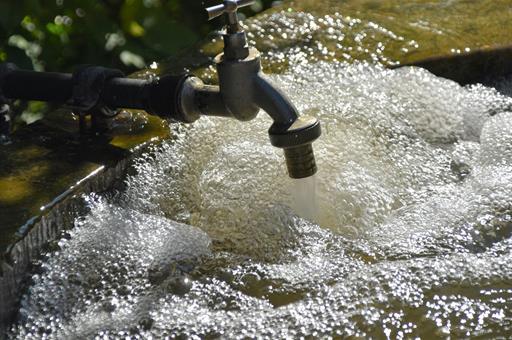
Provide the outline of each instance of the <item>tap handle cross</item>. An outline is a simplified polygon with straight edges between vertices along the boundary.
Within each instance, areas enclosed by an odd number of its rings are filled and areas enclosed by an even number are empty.
[[[209,20],[211,20],[224,14],[226,15],[226,21],[228,28],[228,34],[236,33],[240,31],[237,14],[237,9],[251,5],[256,1],[254,0],[225,0],[222,4],[206,8],[208,14]]]

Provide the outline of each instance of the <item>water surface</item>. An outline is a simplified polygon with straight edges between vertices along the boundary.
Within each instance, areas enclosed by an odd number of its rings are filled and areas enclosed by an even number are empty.
[[[510,81],[501,82],[498,91],[479,85],[464,87],[414,67],[391,71],[379,66],[444,51],[454,54],[468,46],[484,47],[483,35],[498,43],[509,39],[501,24],[510,16],[510,4],[504,2],[430,1],[295,1],[291,10],[278,10],[247,22],[250,36],[264,53],[265,65],[282,74],[271,78],[288,93],[301,112],[321,119],[324,135],[314,144],[320,173],[301,184],[287,177],[282,151],[271,147],[266,132],[272,121],[262,113],[254,122],[243,123],[220,118],[203,118],[191,126],[172,125],[172,139],[137,161],[135,173],[126,178],[125,190],[87,197],[90,212],[81,219],[38,264],[11,335],[16,338],[107,338],[176,336],[227,337],[369,336],[394,338],[413,337],[507,337],[512,330],[512,106]],[[205,70],[204,79],[212,76],[211,70]]]
[[[207,337],[296,337],[300,336],[423,337],[508,336],[512,330],[512,99],[481,85],[463,87],[417,68],[387,70],[377,65],[322,62],[297,64],[283,74],[271,78],[291,96],[301,112],[318,117],[323,123],[324,136],[315,143],[319,172],[310,184],[316,191],[316,198],[307,197],[314,190],[305,189],[297,200],[297,188],[287,176],[281,151],[270,146],[266,131],[272,122],[263,114],[250,124],[219,118],[202,118],[192,126],[172,125],[174,138],[138,161],[136,173],[127,178],[125,190],[107,195],[88,197],[90,210],[59,243],[59,250],[45,256],[22,303],[18,322],[11,334],[19,338],[39,338],[43,333],[55,338],[125,337],[132,334],[143,338],[176,335]],[[311,217],[308,200],[316,204]]]

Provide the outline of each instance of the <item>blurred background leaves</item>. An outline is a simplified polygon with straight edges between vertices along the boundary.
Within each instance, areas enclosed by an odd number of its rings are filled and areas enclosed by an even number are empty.
[[[13,62],[21,68],[51,71],[71,71],[77,64],[94,64],[118,68],[126,72],[130,72],[148,65],[152,62],[162,60],[172,56],[202,39],[211,31],[221,27],[222,21],[208,22],[204,8],[222,2],[218,0],[197,1],[193,0],[23,0],[12,1],[0,1],[0,62],[8,61]],[[242,15],[250,16],[280,2],[269,0],[257,0],[253,6],[243,9]]]

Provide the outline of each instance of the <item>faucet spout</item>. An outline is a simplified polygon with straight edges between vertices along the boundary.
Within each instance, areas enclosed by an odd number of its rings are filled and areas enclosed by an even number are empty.
[[[272,84],[270,80],[261,72],[256,75],[254,79],[255,84],[253,96],[254,102],[272,118],[275,124],[286,128],[292,125],[299,116],[297,109],[295,107],[283,92]]]
[[[255,78],[255,87],[254,100],[266,113],[270,115],[274,122],[269,131],[270,141],[275,147],[283,148],[289,176],[296,179],[308,177],[314,175],[317,171],[316,163],[312,146],[312,142],[320,136],[321,132],[319,121],[312,117],[299,116],[297,109],[282,91],[273,85],[261,71]]]

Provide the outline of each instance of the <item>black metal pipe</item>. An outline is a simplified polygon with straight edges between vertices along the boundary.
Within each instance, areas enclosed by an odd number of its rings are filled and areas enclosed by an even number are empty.
[[[101,102],[111,108],[125,108],[147,110],[148,108],[149,89],[151,82],[146,80],[125,78],[111,78],[105,85],[101,95]]]
[[[29,71],[16,69],[12,64],[3,64],[11,67],[4,67],[0,75],[0,95],[8,99],[15,99],[62,103],[66,103],[73,107],[79,106],[85,100],[89,105],[91,97],[93,98],[92,105],[105,106],[112,109],[124,108],[145,110],[150,114],[182,120],[178,104],[183,83],[189,76],[185,74],[176,76],[167,75],[153,80],[134,79],[116,76],[108,78],[110,70],[93,67],[80,71],[79,76],[73,74]]]
[[[12,99],[30,100],[50,102],[64,103],[69,101],[73,94],[73,78],[72,74],[64,73],[40,72],[22,70],[10,71],[5,77],[4,84],[2,91],[5,97]],[[145,109],[147,104],[144,101],[145,89],[150,82],[146,80],[125,78],[112,78],[105,83],[103,90],[101,94],[102,103],[113,108],[122,108]]]
[[[37,72],[22,70],[15,70],[7,73],[3,82],[2,92],[4,96],[10,99],[33,100],[63,103],[71,98],[73,89],[72,78],[72,74],[61,73]]]

